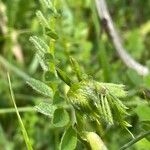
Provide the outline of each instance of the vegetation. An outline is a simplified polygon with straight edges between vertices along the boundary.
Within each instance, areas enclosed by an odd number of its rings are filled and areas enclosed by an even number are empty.
[[[0,96],[1,100],[0,107],[0,147],[5,150],[26,149],[45,150],[49,149],[60,150],[80,150],[84,149],[101,150],[122,150],[126,149],[137,150],[145,150],[150,149],[150,109],[149,102],[150,98],[149,51],[149,43],[150,23],[149,19],[150,9],[150,1],[107,1],[107,8],[104,0],[99,0],[93,1],[87,0],[83,1],[65,0],[0,0],[0,47],[1,51],[0,56]],[[120,38],[123,39],[121,44]]]

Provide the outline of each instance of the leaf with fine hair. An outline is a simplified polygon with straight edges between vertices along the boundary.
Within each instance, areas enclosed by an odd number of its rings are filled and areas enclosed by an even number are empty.
[[[51,98],[53,97],[53,91],[49,86],[42,82],[33,78],[31,78],[27,80],[27,84],[33,88],[34,90],[43,95]]]
[[[44,61],[44,59],[42,55],[44,54],[35,53],[37,54],[35,55],[40,64],[40,65],[43,70],[44,71],[48,71],[48,66]]]
[[[35,47],[37,51],[42,51],[40,52],[45,53],[49,51],[49,47],[48,46],[43,40],[36,36],[31,36],[29,40],[32,42]]]
[[[49,10],[54,13],[57,13],[57,11],[53,4],[52,4],[51,0],[40,0],[40,1],[43,5],[43,6]]]
[[[51,1],[52,0],[40,0],[44,5],[46,7],[52,9],[54,7]]]
[[[43,102],[41,102],[41,103],[35,106],[35,109],[39,112],[47,116],[52,117],[54,112],[57,107],[51,104]]]
[[[37,17],[40,24],[45,28],[49,28],[49,24],[47,20],[44,16],[42,12],[41,11],[37,11],[36,14]]]
[[[29,40],[32,42],[36,50],[36,56],[38,59],[43,70],[47,71],[48,70],[48,66],[46,62],[44,57],[47,52],[48,52],[49,48],[47,44],[42,40],[36,36],[31,36]]]

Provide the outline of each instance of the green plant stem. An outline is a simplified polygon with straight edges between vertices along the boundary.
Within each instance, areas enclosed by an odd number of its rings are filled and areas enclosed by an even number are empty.
[[[148,131],[146,131],[141,134],[126,144],[120,148],[120,150],[124,150],[128,148],[137,142],[144,138],[150,134],[150,130]]]
[[[16,111],[15,108],[2,108],[4,109],[0,109],[0,114],[13,113],[17,112]],[[32,107],[21,107],[16,109],[18,109],[18,112],[33,112],[36,110]]]

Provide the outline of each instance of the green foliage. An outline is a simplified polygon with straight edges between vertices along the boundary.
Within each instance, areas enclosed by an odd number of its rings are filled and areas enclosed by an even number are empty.
[[[44,83],[38,80],[31,78],[29,80],[28,78],[27,84],[33,88],[34,90],[43,95],[51,98],[53,97],[53,90],[48,86]]]
[[[40,63],[43,70],[47,70],[48,68],[47,64],[43,63],[45,62],[45,58],[44,57],[46,53],[47,53],[49,48],[47,44],[39,38],[35,36],[31,37],[30,36],[30,40],[34,45],[36,49],[36,55]]]
[[[54,111],[55,111],[57,107],[51,104],[42,102],[41,103],[35,106],[35,109],[39,112],[50,117],[53,117]]]
[[[99,119],[103,118],[106,122],[107,123],[113,124],[113,119],[120,123],[123,127],[130,126],[124,121],[123,116],[124,115],[128,113],[126,111],[127,107],[117,98],[121,97],[125,97],[126,96],[126,92],[123,89],[124,86],[120,85],[111,84],[99,83],[95,81],[88,79],[89,80],[84,80],[78,83],[73,84],[67,94],[68,98],[68,102],[72,104],[74,107],[76,109],[82,113],[84,112],[87,117],[91,118],[100,122],[102,121]],[[112,110],[114,114],[112,116]]]
[[[77,134],[75,130],[71,127],[67,128],[69,129],[65,129],[67,130],[65,131],[63,136],[62,137],[60,145],[60,150],[74,150],[76,148],[77,142]]]
[[[66,126],[69,122],[70,118],[69,120],[69,115],[66,110],[62,108],[57,108],[59,109],[56,109],[54,113],[52,122],[55,127],[62,127]]]
[[[127,95],[124,89],[124,86],[115,84],[107,83],[100,83],[92,79],[87,75],[82,73],[80,67],[78,63],[74,58],[70,57],[71,66],[79,81],[77,82],[72,81],[67,74],[58,67],[56,67],[54,61],[50,61],[48,69],[49,70],[45,75],[45,80],[51,77],[51,69],[56,69],[57,74],[59,78],[67,84],[70,88],[66,95],[67,95],[67,99],[68,105],[72,104],[74,111],[74,118],[76,121],[76,116],[85,116],[87,120],[96,121],[99,125],[104,121],[105,123],[110,125],[114,124],[114,121],[117,122],[130,133],[130,131],[126,128],[132,126],[124,120],[124,116],[128,113],[126,112],[127,107],[121,102],[119,98],[123,98]],[[67,126],[70,121],[69,115],[65,108],[59,108],[55,109],[51,106],[43,106],[37,107],[43,114],[48,115],[52,117],[52,123],[54,127],[63,127]],[[52,53],[47,51],[47,46],[43,46],[44,42],[40,40],[36,37],[31,37],[30,40],[34,45],[38,52],[39,50],[42,54],[46,53],[48,59],[44,60],[43,58],[43,64],[47,65],[47,63],[50,59],[55,57],[55,48]],[[48,25],[44,17],[39,11],[38,16],[43,23],[42,25],[45,29],[47,35],[52,39],[57,39],[56,35]],[[47,86],[42,83],[36,83],[33,78],[33,82],[29,81],[28,84],[32,86],[36,90],[48,96],[49,94],[45,94],[45,90],[49,91]],[[66,139],[69,134],[67,130],[62,140],[61,143],[62,150],[65,145],[69,147],[67,149],[71,148],[66,144]],[[79,119],[78,117],[76,122],[77,126],[76,130],[78,131],[80,127],[78,123]],[[47,108],[48,109],[52,108],[52,112],[48,112]],[[80,137],[82,140],[82,128],[81,130]],[[54,41],[51,41],[52,46],[54,47]],[[83,126],[85,126],[84,122],[82,122]],[[46,78],[46,74],[48,77]],[[55,70],[52,71],[55,72]],[[73,121],[72,124],[73,126]]]
[[[49,26],[49,25],[46,18],[44,17],[41,11],[37,11],[36,14],[37,17],[40,23],[43,27],[48,28]]]
[[[150,121],[150,115],[149,117],[150,111],[149,106],[145,105],[141,105],[139,106],[135,109],[135,112],[138,114],[140,121]],[[142,110],[142,114],[141,112]]]
[[[57,73],[61,80],[63,80],[67,85],[71,86],[72,82],[70,78],[69,78],[65,72],[58,68],[56,69],[57,71]]]
[[[48,46],[46,43],[39,38],[35,36],[31,37],[30,36],[30,40],[34,45],[38,53],[39,51],[39,53],[42,52],[40,53],[44,53],[48,52],[49,47]]]
[[[1,129],[0,134],[0,147],[4,149],[25,149],[24,142],[18,126],[18,121],[14,114],[15,109],[10,106],[8,87],[6,76],[6,71],[9,70],[12,78],[16,101],[21,118],[27,130],[31,145],[37,150],[44,149],[88,149],[97,147],[102,143],[111,150],[120,149],[124,144],[134,141],[128,132],[132,132],[137,140],[138,135],[142,134],[150,130],[149,112],[150,86],[150,75],[142,77],[132,70],[126,67],[120,60],[115,51],[114,47],[109,39],[100,23],[96,8],[95,3],[89,0],[82,1],[64,0],[40,0],[35,2],[34,0],[0,0],[0,47],[1,51],[0,58],[0,95],[1,99],[0,108],[0,125]],[[149,60],[150,56],[149,51],[150,46],[149,41],[150,26],[149,19],[150,9],[149,1],[143,1],[139,0],[133,1],[117,1],[107,1],[109,10],[115,25],[123,40],[123,43],[126,49],[136,60],[145,65],[149,66]],[[129,149],[139,150],[149,148],[149,136],[144,136],[144,138],[134,143]],[[89,139],[85,134],[92,133],[93,137]],[[32,88],[37,91],[38,95],[30,88]],[[26,85],[25,80],[31,87]],[[96,136],[95,140],[90,140]]]
[[[75,72],[77,77],[79,81],[81,81],[83,77],[82,76],[81,70],[79,65],[77,61],[72,57],[70,57],[70,59],[73,71]]]
[[[46,28],[45,30],[45,34],[52,38],[56,40],[58,39],[58,36],[56,32],[51,30],[52,29]]]

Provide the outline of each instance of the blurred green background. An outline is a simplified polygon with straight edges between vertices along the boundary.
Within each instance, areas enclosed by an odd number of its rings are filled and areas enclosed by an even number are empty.
[[[6,74],[9,69],[14,91],[17,105],[23,112],[20,113],[25,126],[34,148],[37,150],[47,150],[56,149],[57,141],[60,138],[57,131],[50,126],[50,119],[34,111],[33,107],[40,102],[45,100],[44,98],[34,92],[31,88],[26,85],[26,78],[28,75],[42,80],[43,76],[43,73],[35,55],[33,46],[29,41],[29,36],[34,35],[43,36],[41,28],[35,14],[38,9],[45,11],[39,0],[0,0],[0,150],[25,150],[25,145],[18,123],[17,117],[10,99],[9,88]],[[131,131],[135,136],[145,130],[150,130],[150,109],[149,105],[150,99],[150,75],[144,77],[140,76],[135,72],[126,67],[118,57],[114,47],[101,26],[95,5],[95,1],[87,0],[57,0],[57,9],[62,15],[56,22],[56,31],[61,37],[56,44],[56,54],[60,61],[62,66],[65,66],[66,72],[70,72],[70,66],[68,63],[68,53],[72,55],[79,63],[86,72],[98,81],[103,82],[108,82],[125,84],[128,91],[128,97],[123,101],[130,109],[130,116],[127,118],[132,125]],[[150,68],[150,0],[107,0],[109,10],[114,22],[123,41],[125,47],[133,58]],[[110,150],[116,150],[131,139],[130,135],[116,126],[105,131],[104,141]],[[149,138],[144,138],[129,149],[133,150],[146,150],[150,149],[150,145]],[[67,50],[64,43],[68,43],[69,47]]]

